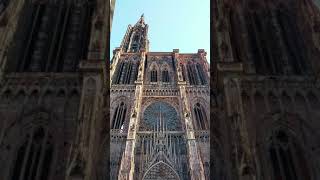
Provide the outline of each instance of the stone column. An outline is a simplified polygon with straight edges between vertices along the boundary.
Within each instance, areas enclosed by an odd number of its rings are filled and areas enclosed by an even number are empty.
[[[255,162],[249,141],[249,137],[247,128],[247,124],[242,107],[243,107],[240,90],[240,83],[237,79],[225,78],[224,80],[225,92],[227,104],[227,114],[230,118],[231,124],[231,135],[233,148],[232,150],[233,154],[233,158],[235,165],[238,175],[239,180],[255,180],[256,178]]]
[[[83,85],[80,104],[79,110],[78,121],[78,126],[76,138],[74,144],[72,145],[68,161],[66,173],[66,180],[85,180],[96,179],[96,174],[95,168],[98,161],[99,155],[98,153],[100,145],[101,139],[103,138],[99,132],[99,127],[103,118],[102,98],[103,96],[102,92],[103,80],[102,71],[103,73],[101,60],[91,61],[87,60],[80,63],[80,69],[83,76]]]
[[[92,21],[91,34],[89,46],[88,51],[88,59],[105,59],[106,57],[106,51],[109,51],[108,46],[108,37],[110,30],[110,19],[108,18],[110,14],[109,2],[104,0],[97,0],[97,4],[92,16]]]
[[[136,142],[136,134],[138,127],[138,121],[140,117],[141,105],[142,96],[143,90],[143,73],[145,58],[145,53],[144,49],[141,53],[141,61],[138,74],[138,78],[136,82],[135,81],[136,86],[135,95],[135,99],[133,107],[130,118],[128,132],[126,143],[126,145],[123,156],[122,156],[120,168],[118,178],[118,180],[133,180],[133,178],[135,166],[134,161],[135,163],[134,154]]]
[[[176,69],[177,67],[178,79],[178,86],[180,90],[181,100],[180,102],[182,103],[183,111],[184,116],[183,116],[185,124],[186,135],[189,161],[190,172],[192,180],[204,180],[205,178],[203,165],[200,156],[198,149],[197,144],[194,133],[194,130],[191,117],[191,111],[189,107],[189,101],[186,95],[186,83],[182,78],[181,69],[179,63],[175,63],[177,64]],[[174,50],[175,61],[177,61],[178,55],[179,50]]]

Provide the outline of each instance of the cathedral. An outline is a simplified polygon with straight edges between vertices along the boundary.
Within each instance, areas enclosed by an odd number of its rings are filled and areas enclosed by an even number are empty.
[[[320,174],[320,17],[319,4],[314,0],[211,0],[211,34],[210,65],[205,50],[200,49],[192,53],[182,53],[176,48],[169,52],[149,52],[148,27],[143,14],[133,26],[129,25],[121,43],[110,56],[109,44],[112,15],[119,7],[115,7],[115,1],[99,0],[0,0],[0,180],[197,180],[320,180]]]
[[[209,179],[210,136],[210,110],[209,65],[206,59],[206,52],[200,48],[197,53],[179,53],[179,49],[175,49],[171,52],[149,52],[148,28],[143,15],[134,26],[129,25],[120,47],[115,49],[110,70],[110,121],[111,134],[110,145],[110,179],[153,180],[157,179],[170,180],[202,180]]]

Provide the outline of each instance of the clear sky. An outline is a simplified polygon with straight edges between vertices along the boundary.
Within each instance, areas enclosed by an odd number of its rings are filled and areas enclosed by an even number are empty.
[[[150,43],[150,47],[149,51],[162,52],[172,52],[173,49],[179,49],[181,53],[196,53],[200,49],[206,49],[208,62],[210,59],[210,0],[116,0],[111,33],[110,52],[112,58],[112,52],[115,47],[119,47],[129,24],[134,25],[143,13],[146,20],[145,21],[149,26],[148,36]]]

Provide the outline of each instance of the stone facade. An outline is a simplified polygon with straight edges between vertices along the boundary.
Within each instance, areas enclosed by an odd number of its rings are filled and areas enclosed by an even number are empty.
[[[211,174],[214,179],[233,179],[246,180],[261,179],[265,180],[286,179],[295,180],[299,179],[310,180],[320,179],[320,136],[319,131],[320,125],[319,120],[320,103],[319,80],[319,60],[320,56],[319,35],[319,10],[312,0],[303,1],[299,0],[292,1],[282,0],[272,1],[250,0],[239,1],[227,0],[220,1],[216,0],[212,2],[212,36],[211,101],[211,113],[211,117],[217,117],[211,120],[211,161],[223,157],[224,165],[212,163],[212,171],[221,170],[225,174]],[[213,146],[215,139],[221,143]],[[221,156],[214,151],[216,151],[223,152]]]
[[[110,29],[109,22],[109,2],[102,0],[67,0],[63,1],[49,0],[44,1],[24,0],[5,0],[0,2],[0,113],[0,179],[40,180],[77,179],[104,179],[100,177],[106,176],[102,165],[97,168],[93,168],[105,154],[105,149],[101,147],[104,141],[106,125],[104,116],[105,110],[103,106],[108,99],[103,97],[105,78],[103,74],[105,68],[104,59],[106,58],[108,33]]]
[[[108,43],[110,27],[110,3],[104,0],[67,0],[63,1],[49,0],[1,0],[0,8],[0,179],[27,180],[51,180],[64,179],[68,180],[143,179],[166,179],[273,180],[277,179],[296,180],[318,180],[320,176],[320,122],[319,62],[320,56],[320,13],[313,0],[267,0],[215,0],[211,2],[212,51],[210,73],[205,51],[200,49],[195,53],[180,53],[177,48],[171,52],[149,52],[148,27],[142,16],[134,26],[129,26],[120,47],[115,49],[110,68],[103,60],[108,59]]]
[[[144,21],[144,17],[142,16],[134,26],[129,25],[120,47],[114,50],[114,54],[111,66],[110,119],[111,134],[110,157],[111,179],[142,179],[146,180],[159,179],[185,180],[194,179],[209,179],[209,113],[209,66],[206,60],[206,52],[200,49],[197,53],[179,53],[178,48],[170,52],[149,52],[148,26]]]

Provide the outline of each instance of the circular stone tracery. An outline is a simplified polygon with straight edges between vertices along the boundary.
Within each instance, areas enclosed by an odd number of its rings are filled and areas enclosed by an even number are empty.
[[[178,130],[180,129],[180,125],[177,113],[174,107],[173,107],[167,103],[163,102],[155,102],[147,107],[144,112],[143,121],[143,126],[141,126],[142,130],[152,130],[157,127],[157,122],[159,125],[160,116],[164,123],[167,127],[167,129],[171,131],[174,130]]]

